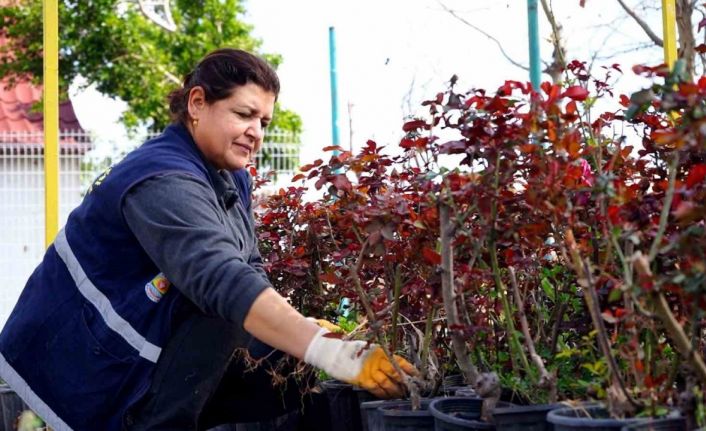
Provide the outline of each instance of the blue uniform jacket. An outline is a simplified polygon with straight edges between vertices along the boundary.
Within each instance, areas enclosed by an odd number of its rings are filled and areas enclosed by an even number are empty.
[[[75,209],[27,283],[0,336],[0,376],[55,430],[119,431],[124,412],[148,390],[152,372],[172,328],[172,312],[185,297],[174,288],[146,254],[124,220],[121,209],[124,196],[135,185],[158,174],[175,173],[192,175],[209,184],[207,169],[201,155],[186,129],[180,125],[171,125],[160,136],[147,142],[96,179],[80,206]],[[249,174],[243,169],[232,174],[243,204],[250,202]]]

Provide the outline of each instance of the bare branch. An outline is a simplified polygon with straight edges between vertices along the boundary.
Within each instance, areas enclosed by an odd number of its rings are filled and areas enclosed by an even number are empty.
[[[549,66],[547,71],[552,77],[553,82],[558,82],[561,76],[561,72],[565,66],[565,49],[562,44],[561,35],[562,26],[557,22],[551,7],[547,2],[547,0],[541,0],[541,4],[544,12],[550,24],[552,31],[552,36],[551,41],[554,49],[552,55],[553,62]]]
[[[437,3],[447,12],[457,19],[478,32],[482,34],[495,43],[498,47],[502,55],[513,65],[526,71],[529,71],[529,67],[525,66],[511,58],[505,51],[501,43],[494,37],[465,19],[457,14],[454,10],[450,9],[444,4],[441,1],[437,0]]]
[[[581,256],[572,229],[568,228],[565,233],[564,238],[571,256],[569,262],[578,278],[578,284],[583,287],[584,299],[594,327],[598,344],[610,371],[611,384],[608,389],[609,411],[618,416],[630,411],[642,407],[642,403],[635,400],[627,389],[616,360],[612,353],[610,344],[599,306],[599,302],[595,289],[595,285],[590,265]]]
[[[549,394],[549,402],[552,403],[556,402],[557,398],[556,375],[548,372],[542,359],[536,351],[534,343],[530,333],[529,326],[526,315],[524,311],[524,304],[520,294],[516,276],[514,268],[510,265],[509,270],[511,277],[511,284],[517,308],[522,332],[524,336],[525,345],[532,360],[540,372],[540,377],[538,386],[547,390]]]
[[[652,30],[646,22],[635,13],[630,7],[625,4],[623,0],[617,0],[618,2],[628,15],[630,15],[643,30],[652,41],[658,46],[663,47],[663,40],[656,34]]]
[[[380,328],[369,300],[363,288],[358,274],[361,269],[370,241],[366,239],[362,246],[357,260],[354,267],[349,272],[356,291],[362,304],[379,345],[392,365],[394,369],[400,376],[404,376],[404,381],[405,385],[411,394],[413,404],[418,404],[419,400],[418,388],[413,378],[405,374],[398,363],[397,360],[386,344]]]
[[[442,293],[451,339],[452,348],[455,354],[457,362],[467,383],[476,385],[479,377],[479,373],[470,359],[466,347],[465,341],[455,328],[461,325],[455,300],[456,296],[454,287],[453,274],[453,253],[452,246],[453,238],[451,218],[449,212],[449,206],[443,201],[443,195],[439,207],[440,232],[441,248],[441,267]]]

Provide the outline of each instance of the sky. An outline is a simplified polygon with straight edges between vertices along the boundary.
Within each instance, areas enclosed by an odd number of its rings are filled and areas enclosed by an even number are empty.
[[[509,57],[521,64],[528,65],[527,13],[525,0],[300,0],[247,0],[244,20],[253,26],[253,35],[263,40],[262,52],[282,54],[283,62],[278,71],[282,87],[279,99],[283,106],[300,114],[304,122],[302,164],[322,156],[320,149],[332,143],[329,65],[329,27],[334,27],[336,40],[340,141],[344,148],[358,148],[370,138],[383,145],[394,145],[398,142],[405,115],[424,113],[420,103],[446,88],[449,77],[459,75],[459,89],[485,88],[493,91],[507,79],[528,80],[528,72],[511,64],[503,55],[495,42],[450,14],[444,7],[454,10],[461,17],[496,39]],[[625,73],[617,80],[617,91],[627,93],[641,89],[645,82],[633,76],[630,67],[638,63],[656,64],[662,60],[662,50],[656,47],[634,50],[638,46],[649,45],[649,41],[637,24],[626,17],[616,0],[587,0],[584,8],[579,7],[579,0],[552,0],[558,21],[563,24],[563,35],[569,58],[590,61],[595,56],[595,65],[620,63]],[[124,133],[116,121],[125,105],[88,90],[72,95],[77,114],[84,127],[99,135],[98,143],[120,141]],[[541,57],[546,61],[551,57],[550,27],[540,10]],[[659,12],[639,9],[638,13],[650,24],[657,34],[662,34]],[[636,4],[639,0],[628,0],[627,4]]]

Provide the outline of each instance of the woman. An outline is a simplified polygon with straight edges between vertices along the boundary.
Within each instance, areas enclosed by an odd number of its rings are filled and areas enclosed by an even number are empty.
[[[210,53],[185,77],[183,87],[170,95],[170,108],[176,120],[158,137],[145,143],[96,180],[81,204],[74,211],[30,279],[0,337],[0,375],[54,430],[176,430],[199,429],[230,421],[254,421],[299,407],[282,401],[262,373],[246,374],[240,360],[232,360],[236,347],[248,347],[254,354],[266,355],[272,347],[326,371],[330,376],[362,386],[379,397],[394,397],[403,394],[402,380],[378,346],[326,337],[327,330],[304,318],[273,290],[263,269],[257,246],[250,200],[250,178],[244,167],[260,148],[280,88],[276,74],[262,59],[241,50],[223,49]],[[405,373],[416,374],[411,364],[399,359]]]

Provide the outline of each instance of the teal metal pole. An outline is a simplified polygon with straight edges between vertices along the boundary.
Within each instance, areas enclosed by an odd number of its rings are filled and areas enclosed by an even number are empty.
[[[339,130],[338,97],[337,86],[336,63],[335,29],[331,26],[329,29],[329,43],[330,65],[330,75],[331,97],[332,145],[340,145]]]
[[[530,80],[535,90],[538,90],[541,82],[540,59],[539,36],[538,13],[538,4],[537,0],[527,0],[528,20],[528,30],[530,65]]]

